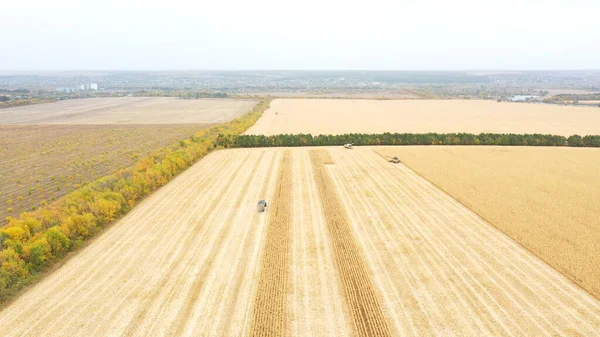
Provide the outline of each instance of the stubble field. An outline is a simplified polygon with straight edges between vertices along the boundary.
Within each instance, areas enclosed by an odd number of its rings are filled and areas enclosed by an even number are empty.
[[[10,216],[16,216],[23,211],[30,211],[44,202],[50,202],[90,181],[108,175],[113,171],[133,165],[140,159],[153,152],[187,138],[209,125],[207,124],[156,124],[154,125],[0,125],[0,203],[0,219]]]
[[[0,124],[145,124],[218,123],[228,121],[247,112],[255,105],[257,101],[249,100],[219,99],[200,99],[188,100],[169,97],[122,97],[118,98],[94,98],[69,100],[52,103],[34,105],[0,110]]]
[[[21,212],[30,211],[46,202],[50,202],[90,181],[109,174],[114,170],[130,166],[148,154],[187,138],[213,123],[228,121],[250,110],[256,102],[251,100],[211,99],[188,100],[171,98],[124,97],[120,98],[101,98],[79,99],[0,110],[0,219],[10,216],[18,216]]]
[[[446,133],[464,132],[469,133],[538,133],[568,136],[575,134],[583,135],[597,134],[600,129],[600,112],[598,108],[516,103],[475,100],[363,100],[341,99],[278,99],[271,102],[271,107],[246,134],[260,134],[267,135],[291,133],[329,134],[394,132],[403,133],[425,133],[429,132]]]
[[[600,330],[600,302],[406,166],[390,164],[370,149],[303,148],[299,149],[263,149],[215,151],[140,204],[60,268],[0,312],[0,331],[7,336],[139,336],[244,335],[347,336],[414,336],[437,335],[472,336],[592,336]],[[257,213],[256,202],[265,198],[270,205],[266,213]]]
[[[408,166],[474,211],[545,261],[600,298],[600,208],[600,150],[590,148],[512,147],[381,147],[374,150],[385,156],[397,156]]]

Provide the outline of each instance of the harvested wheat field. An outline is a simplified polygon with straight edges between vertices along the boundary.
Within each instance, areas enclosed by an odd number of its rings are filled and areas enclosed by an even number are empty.
[[[191,123],[219,123],[228,121],[247,112],[255,105],[257,101],[247,100],[223,99],[198,99],[190,100],[167,97],[122,97],[118,98],[99,98],[77,99],[5,109],[0,110],[0,124],[148,124],[161,123],[168,124]]]
[[[425,133],[429,132],[446,133],[464,132],[469,133],[540,133],[569,136],[575,134],[583,135],[597,134],[600,129],[600,112],[598,108],[515,103],[475,100],[377,100],[323,99],[277,99],[272,102],[268,110],[245,134],[261,134],[265,135],[299,133],[314,134],[377,133],[389,132],[408,133]]]
[[[29,211],[46,202],[50,202],[92,180],[111,174],[112,171],[131,166],[144,157],[164,147],[172,145],[181,140],[186,139],[209,125],[205,124],[152,124],[150,125],[0,125],[0,201],[0,219],[10,216],[16,216],[24,211]]]
[[[405,166],[388,163],[370,149],[345,150],[337,148],[217,150],[156,192],[67,262],[0,312],[0,331],[6,336],[169,336],[215,335],[236,336],[429,336],[433,335],[458,336],[592,336],[600,330],[600,301],[583,290],[443,192]],[[257,213],[256,202],[266,198],[269,207],[265,213]]]
[[[600,298],[600,149],[588,148],[514,147],[429,147],[388,147],[374,148],[379,154],[390,156],[398,156],[403,163],[410,167],[487,220],[548,263]]]

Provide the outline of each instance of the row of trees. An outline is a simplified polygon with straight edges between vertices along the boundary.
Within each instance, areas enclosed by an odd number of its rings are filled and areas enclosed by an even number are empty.
[[[214,98],[227,98],[228,94],[224,92],[201,91],[185,90],[174,90],[165,88],[165,89],[156,88],[154,89],[146,89],[133,92],[133,96],[156,97],[178,97],[184,99]]]
[[[588,94],[561,94],[555,95],[544,100],[545,101],[551,102],[570,101],[600,101],[600,93],[590,93]]]
[[[446,134],[430,133],[417,134],[411,133],[383,133],[379,134],[359,134],[325,135],[312,136],[311,134],[287,134],[267,136],[263,135],[245,135],[223,134],[219,135],[217,144],[224,147],[268,147],[291,146],[321,146],[340,145],[351,143],[358,145],[498,145],[521,146],[567,146],[600,147],[600,136],[587,136],[583,137],[576,135],[569,137],[545,134],[505,134],[483,133],[479,134],[461,133],[450,133]]]
[[[0,230],[0,302],[4,301],[16,291],[30,282],[36,274],[99,232],[107,225],[126,213],[141,199],[164,184],[215,148],[220,134],[238,134],[243,132],[256,122],[269,105],[269,100],[264,100],[255,106],[252,111],[230,122],[211,127],[200,131],[191,137],[142,159],[134,166],[97,180],[67,195],[55,203],[44,205],[36,211],[22,214],[17,218],[8,217],[5,224]]]
[[[4,99],[10,97],[6,96],[0,96],[0,109],[5,108],[9,108],[29,105],[54,102],[55,100],[40,99],[36,98],[17,99],[13,100],[9,99]],[[1,98],[4,97],[6,98]]]

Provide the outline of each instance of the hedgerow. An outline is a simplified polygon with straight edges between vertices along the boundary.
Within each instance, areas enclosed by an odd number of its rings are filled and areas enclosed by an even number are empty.
[[[80,246],[107,226],[128,212],[136,203],[167,182],[216,148],[219,135],[226,134],[239,134],[251,127],[268,107],[271,100],[266,99],[261,101],[248,113],[234,120],[202,130],[189,138],[142,159],[134,166],[118,171],[113,174],[94,181],[66,195],[54,203],[43,205],[35,211],[23,213],[18,217],[8,217],[0,230],[0,303],[4,302],[20,289],[34,280],[36,275],[64,257],[67,253]]]
[[[309,134],[288,134],[267,136],[263,135],[251,135],[223,134],[219,136],[217,144],[224,147],[276,147],[283,146],[287,147],[300,146],[324,146],[343,145],[349,143],[356,145],[491,145],[514,146],[561,146],[600,147],[600,136],[587,136],[583,137],[576,135],[569,137],[545,134],[505,134],[483,133],[478,134],[462,133],[448,133],[444,134],[432,133],[417,134],[413,133],[383,133],[379,134],[358,134],[324,135],[313,136]]]

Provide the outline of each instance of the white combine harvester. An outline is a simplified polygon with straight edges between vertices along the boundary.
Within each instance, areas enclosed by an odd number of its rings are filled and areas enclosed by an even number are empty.
[[[346,145],[345,143],[344,148],[348,149],[352,149],[353,148],[353,144],[349,143],[347,144]]]

